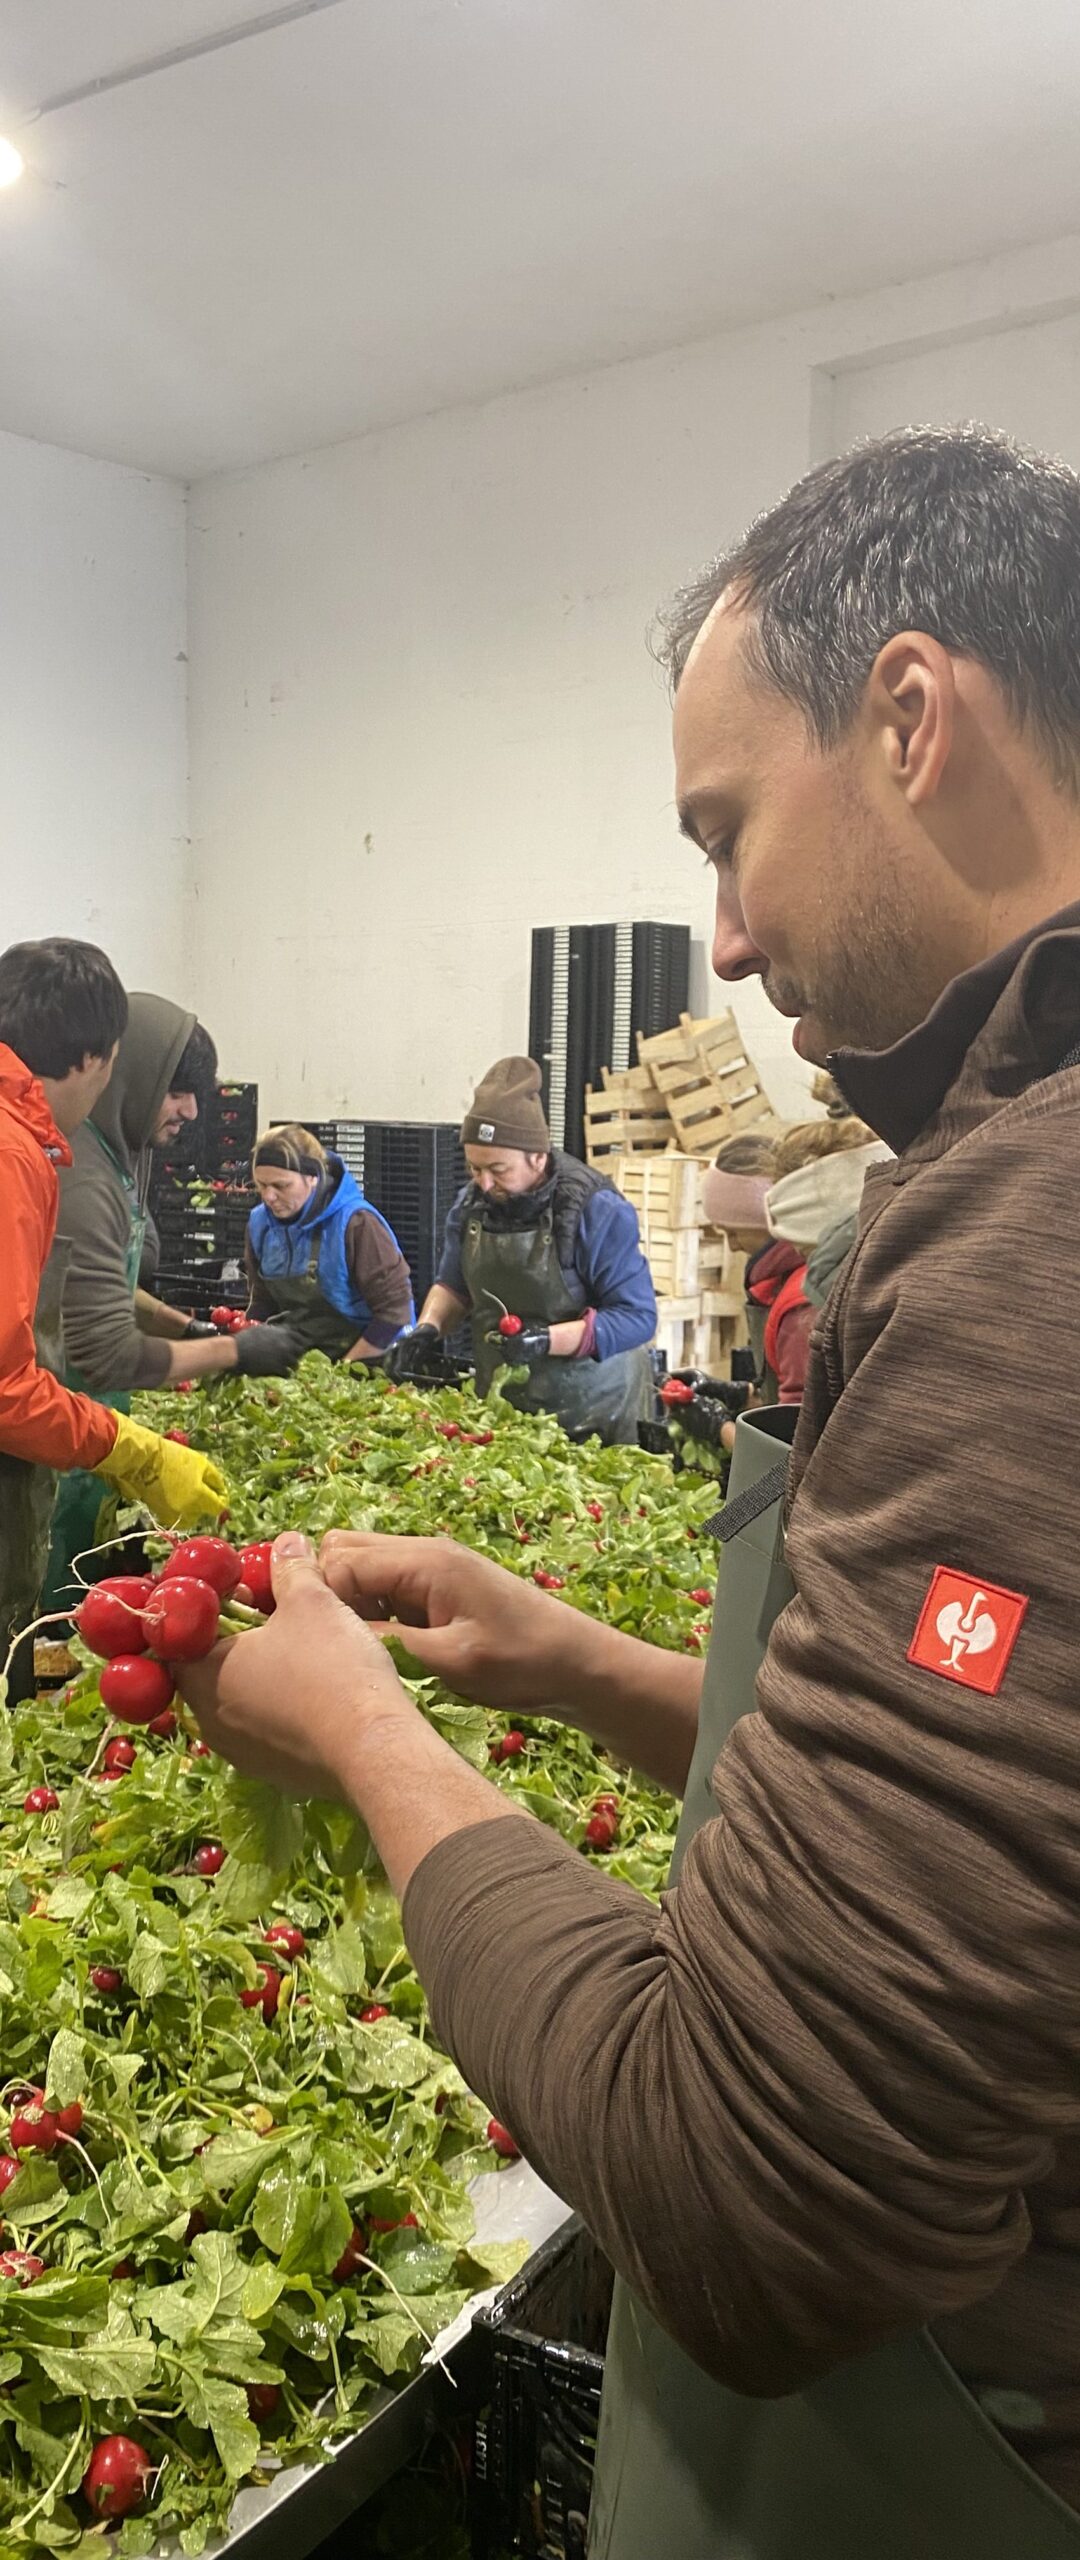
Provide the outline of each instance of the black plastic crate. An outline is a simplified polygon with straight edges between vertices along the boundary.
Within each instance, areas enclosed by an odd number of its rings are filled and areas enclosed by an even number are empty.
[[[474,2512],[472,2524],[476,2560],[501,2560],[501,2554],[529,2554],[529,2560],[585,2560],[605,2347],[613,2283],[612,2269],[592,2236],[576,2218],[552,2239],[491,2309],[476,2314],[473,2333],[481,2360],[480,2407],[474,2434]]]

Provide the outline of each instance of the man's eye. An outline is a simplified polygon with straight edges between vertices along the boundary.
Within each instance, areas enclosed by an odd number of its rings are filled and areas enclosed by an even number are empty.
[[[716,870],[729,867],[733,857],[736,841],[736,834],[733,830],[709,849],[706,855],[706,866]]]

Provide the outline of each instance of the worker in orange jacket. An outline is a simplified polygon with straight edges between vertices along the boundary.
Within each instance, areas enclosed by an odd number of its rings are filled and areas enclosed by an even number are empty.
[[[218,1513],[227,1493],[222,1477],[202,1454],[165,1439],[61,1383],[63,1256],[55,1255],[43,1287],[57,1220],[60,1168],[71,1163],[69,1140],[106,1086],[127,1016],[127,997],[107,955],[88,943],[58,938],[13,946],[0,956],[0,1667],[18,1628],[32,1619],[45,1565],[55,1472],[89,1467],[130,1502],[142,1502],[166,1525],[190,1524]]]

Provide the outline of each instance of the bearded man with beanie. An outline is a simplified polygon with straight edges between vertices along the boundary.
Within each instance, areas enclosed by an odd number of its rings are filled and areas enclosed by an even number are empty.
[[[656,1300],[634,1210],[606,1178],[552,1146],[541,1098],[541,1068],[527,1057],[498,1060],[482,1080],[462,1126],[462,1141],[471,1178],[450,1208],[439,1271],[414,1330],[391,1347],[384,1364],[394,1379],[425,1374],[443,1336],[471,1320],[478,1390],[486,1394],[498,1370],[509,1365],[519,1373],[506,1392],[519,1409],[555,1411],[565,1428],[580,1436],[594,1433],[607,1443],[635,1443],[638,1423],[653,1414],[653,1385],[646,1347],[656,1331]]]

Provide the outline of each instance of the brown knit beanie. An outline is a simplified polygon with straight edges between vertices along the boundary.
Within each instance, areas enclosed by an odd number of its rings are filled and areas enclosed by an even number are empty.
[[[462,1145],[496,1145],[531,1153],[546,1153],[550,1147],[550,1135],[540,1100],[542,1076],[540,1067],[530,1058],[514,1056],[497,1061],[478,1084],[472,1105],[462,1124]]]

